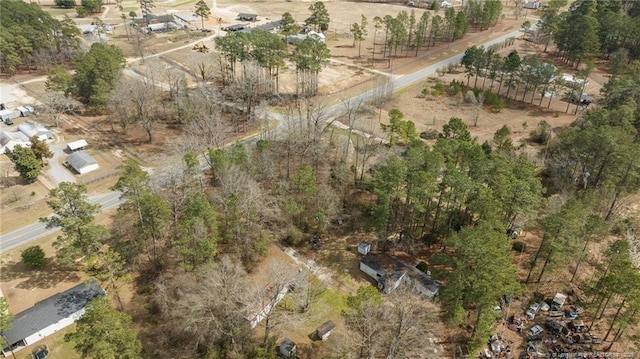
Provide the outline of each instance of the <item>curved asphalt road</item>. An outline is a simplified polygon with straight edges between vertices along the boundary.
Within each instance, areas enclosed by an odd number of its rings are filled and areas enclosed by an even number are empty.
[[[6,234],[0,235],[0,253],[2,253],[46,235],[56,232],[60,228],[53,228],[47,229],[43,223],[37,222]],[[394,91],[409,86],[435,73],[438,69],[443,68],[451,64],[460,62],[464,54],[460,53],[449,58],[424,68],[410,74],[398,76],[391,80],[391,86],[390,90]],[[347,104],[362,103],[375,99],[381,92],[382,88],[375,88],[355,96],[348,100],[331,106],[326,109],[327,118],[326,122],[330,122],[337,117],[346,111]],[[103,211],[117,206],[123,202],[120,198],[120,192],[115,191],[99,195],[93,196],[88,200],[92,203],[96,203],[101,205]],[[509,38],[521,36],[521,31],[517,30],[487,42],[483,44],[486,47],[502,42]],[[286,132],[285,124],[282,115],[275,113],[268,113],[267,115],[279,121],[276,136]],[[254,136],[246,139],[242,142],[251,143],[256,142],[261,134],[257,134]],[[131,70],[127,70],[125,74],[135,78],[143,77]]]

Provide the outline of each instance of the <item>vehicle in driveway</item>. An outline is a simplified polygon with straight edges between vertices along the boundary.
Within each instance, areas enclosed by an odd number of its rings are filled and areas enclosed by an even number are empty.
[[[538,303],[534,303],[527,309],[526,314],[528,320],[533,320],[540,309],[541,305]]]
[[[544,330],[540,325],[535,325],[527,331],[527,336],[530,338],[534,338],[539,336]]]

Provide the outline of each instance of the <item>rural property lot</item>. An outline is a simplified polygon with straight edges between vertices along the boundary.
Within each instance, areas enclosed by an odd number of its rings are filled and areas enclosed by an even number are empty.
[[[333,1],[326,4],[332,19],[326,35],[333,57],[320,76],[320,97],[314,100],[322,104],[333,104],[374,87],[384,78],[397,78],[464,51],[468,47],[511,32],[519,28],[523,20],[516,20],[508,15],[496,28],[480,33],[472,33],[453,44],[441,43],[430,50],[393,59],[391,65],[380,59],[384,33],[373,28],[373,18],[413,10],[405,5]],[[463,96],[424,96],[421,91],[440,82],[446,86],[454,80],[466,83],[467,79],[461,68],[440,76],[436,75],[400,91],[378,108],[371,108],[357,120],[355,127],[384,138],[379,124],[387,122],[387,112],[396,107],[404,113],[405,118],[414,122],[418,131],[439,130],[452,117],[461,117],[479,142],[491,141],[495,132],[504,125],[510,128],[514,145],[527,145],[528,132],[544,119],[555,130],[575,121],[574,107],[566,114],[567,103],[558,97],[545,109],[548,99],[543,99],[543,109],[515,101],[500,112],[493,112],[465,104]],[[143,40],[146,60],[130,62],[129,68],[141,76],[153,77],[160,69],[171,68],[185,75],[189,83],[196,84],[192,67],[194,60],[205,59],[215,66],[217,62],[213,53],[201,54],[192,50],[193,43],[201,42],[210,48],[214,47],[213,39],[222,27],[238,23],[235,17],[240,12],[259,14],[259,20],[255,25],[279,19],[283,12],[290,12],[300,24],[310,15],[308,8],[311,2],[302,1],[248,2],[214,0],[211,19],[204,26],[213,30],[212,34],[180,31],[168,34],[157,34]],[[326,319],[340,320],[340,305],[330,301],[353,292],[356,283],[367,283],[357,266],[357,256],[352,249],[358,238],[332,238],[333,247],[322,248],[318,253],[306,253],[305,257],[313,257],[337,274],[318,314],[303,327],[282,331],[281,335],[292,335],[297,342],[303,343],[308,332]],[[59,147],[69,140],[87,137],[94,141],[101,164],[105,164],[101,174],[107,178],[90,181],[90,191],[105,192],[114,181],[115,168],[126,155],[117,145],[103,135],[114,126],[110,117],[85,118],[82,126],[75,126],[77,119],[72,118],[59,129],[60,135],[55,145]],[[47,275],[42,273],[28,274],[19,262],[19,251],[2,256],[2,286],[10,300],[27,296],[37,301],[80,280],[73,272],[55,271]],[[48,186],[44,182],[28,185],[16,185],[2,190],[2,233],[34,221],[48,212],[44,200]],[[144,155],[145,165],[164,163],[171,141],[181,133],[179,125],[167,124],[156,133],[154,143],[148,144],[134,138],[145,136],[139,129],[134,130],[125,145],[131,150]],[[349,32],[351,22],[359,22],[361,13],[369,19],[367,39],[363,43],[360,57]],[[192,11],[195,1],[166,1],[157,3],[154,13]],[[128,56],[137,57],[136,49],[128,39],[123,27],[119,26],[109,41],[124,47]],[[295,69],[290,66],[282,73],[282,92],[294,92]],[[522,40],[517,40],[514,45],[503,50],[504,55],[515,48],[523,55],[537,53],[540,49]],[[596,95],[606,78],[596,69],[587,88],[588,93]],[[105,22],[122,25],[114,4],[107,4],[102,16]],[[532,244],[540,241],[539,233],[526,233],[526,240]],[[54,254],[50,244],[53,236],[42,241],[49,257]],[[279,248],[271,247],[269,258],[285,257]],[[16,100],[27,101],[27,95],[38,97],[37,87],[29,87],[29,94]],[[11,170],[10,162],[3,160],[0,167],[3,173]],[[136,10],[137,3],[127,0],[125,9]],[[538,147],[526,151],[535,162]],[[13,194],[17,201],[4,202]],[[426,10],[416,9],[417,18]],[[33,303],[26,301],[20,304],[26,307]],[[20,218],[9,223],[5,218]],[[532,102],[537,105],[540,94]],[[477,123],[472,119],[478,115]],[[104,223],[111,221],[105,217]]]

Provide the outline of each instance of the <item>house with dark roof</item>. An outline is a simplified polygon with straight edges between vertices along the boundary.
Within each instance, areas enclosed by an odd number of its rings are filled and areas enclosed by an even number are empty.
[[[87,304],[97,297],[105,295],[105,291],[101,288],[95,279],[91,279],[68,290],[54,295],[36,304],[32,307],[15,315],[12,321],[11,330],[2,334],[9,345],[1,351],[5,357],[11,354],[48,336],[72,324],[83,315]]]
[[[384,293],[391,293],[403,283],[410,286],[414,290],[419,293],[430,298],[437,296],[439,289],[439,283],[430,278],[430,276],[414,267],[403,262],[387,254],[374,253],[370,253],[360,259],[360,270],[376,281],[379,290]]]
[[[96,160],[84,151],[78,151],[74,152],[67,157],[66,164],[72,168],[81,175],[98,169],[99,166]]]
[[[384,293],[390,293],[398,287],[407,274],[407,270],[406,266],[389,255],[383,254],[369,254],[369,255],[362,257],[360,261],[360,270],[364,272],[371,277],[377,282],[378,289]]]

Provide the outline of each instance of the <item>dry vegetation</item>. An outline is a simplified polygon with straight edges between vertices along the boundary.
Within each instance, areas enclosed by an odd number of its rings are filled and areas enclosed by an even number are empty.
[[[319,250],[304,246],[299,251],[303,259],[295,261],[278,247],[271,245],[266,259],[256,267],[249,278],[255,284],[258,277],[272,261],[294,263],[301,268],[307,267],[312,259],[331,274],[324,292],[318,296],[317,306],[308,316],[301,318],[288,317],[272,330],[277,338],[290,337],[300,344],[300,352],[309,357],[328,354],[325,347],[344,348],[352,344],[340,315],[345,306],[344,297],[370,281],[359,271],[355,247],[359,241],[374,239],[362,227],[358,213],[365,207],[356,202],[349,222],[326,235]],[[464,104],[464,98],[444,96],[420,96],[421,90],[442,83],[467,80],[463,73],[449,73],[403,90],[379,108],[371,107],[356,122],[354,128],[383,137],[379,124],[388,122],[387,112],[395,107],[401,109],[407,119],[415,122],[418,132],[432,129],[439,130],[452,117],[462,117],[478,142],[491,141],[495,132],[504,125],[509,126],[515,146],[522,145],[532,160],[539,163],[541,147],[528,142],[529,131],[540,121],[547,121],[556,132],[576,120],[576,115],[565,114],[566,102],[555,100],[549,110],[513,101],[499,113],[482,109],[478,122],[474,124],[475,107]],[[363,44],[363,56],[358,59],[347,29],[355,14],[364,13],[371,18],[396,13],[407,8],[399,5],[340,2],[328,2],[327,6],[333,17],[328,40],[334,59],[321,75],[320,93],[323,98],[316,103],[335,103],[355,92],[372,87],[375,78],[388,76],[390,70],[397,76],[458,52],[471,45],[519,26],[519,22],[508,18],[490,33],[472,34],[450,47],[445,44],[417,58],[403,58],[395,60],[392,70],[381,63],[370,64],[369,60],[374,30],[370,25],[368,40]],[[126,133],[118,128],[115,118],[108,116],[70,118],[57,130],[59,144],[82,138],[90,139],[102,167],[101,172],[81,180],[89,184],[90,191],[105,192],[116,180],[116,168],[124,159],[133,158],[150,167],[167,163],[169,157],[180,152],[180,137],[187,129],[173,119],[170,112],[154,129],[154,141],[146,143],[144,128],[133,127]],[[19,262],[19,249],[2,255],[1,287],[12,305],[12,311],[28,307],[39,300],[73,285],[82,278],[82,274],[51,266],[45,272],[27,272]],[[213,49],[213,35],[178,32],[171,34],[156,35],[143,41],[149,59],[129,65],[131,69],[144,76],[161,73],[160,68],[168,68],[185,76],[190,85],[198,83],[193,73],[193,62],[202,55],[191,50],[192,44],[200,40]],[[5,157],[0,166],[6,184],[0,191],[2,199],[2,234],[19,228],[48,213],[44,198],[52,183],[46,177],[37,183],[27,185],[20,182]],[[277,19],[284,11],[290,11],[299,22],[307,16],[308,2],[257,2],[239,5],[234,1],[219,1],[212,17],[223,17],[222,24],[210,19],[204,26],[215,29],[235,22],[234,17],[238,12],[256,12],[264,19]],[[163,340],[150,325],[148,285],[136,286],[147,278],[141,278],[121,291],[126,311],[132,314],[146,345],[154,345]],[[528,243],[528,250],[521,254],[512,254],[519,267],[519,278],[526,276],[525,264],[529,262],[542,236],[538,229],[526,230],[522,241]],[[327,318],[336,321],[339,327],[328,343],[319,345],[306,336]],[[528,292],[541,292],[548,296],[567,289],[563,285],[571,274],[567,271],[547,281],[528,288]],[[111,39],[131,56],[136,56],[136,49],[119,27]],[[604,242],[589,247],[590,260],[583,273],[586,278],[592,272]],[[596,94],[606,79],[604,71],[598,70],[592,75],[588,91]],[[516,301],[505,314],[523,313],[531,298],[524,296]],[[229,124],[230,116],[222,121],[227,125],[219,130],[229,136],[218,139],[220,145],[239,135]],[[444,330],[449,353],[453,349],[452,344],[464,329],[454,328]],[[518,346],[522,338],[500,325],[497,332]],[[283,73],[284,91],[290,89],[295,78],[295,71],[290,67]],[[523,54],[539,52],[539,48],[519,40],[515,47]],[[165,6],[171,10],[191,8],[193,2],[169,3]],[[51,236],[37,241],[52,257]],[[332,129],[331,141],[344,141],[345,133]],[[106,19],[115,24],[119,21],[113,5]],[[428,258],[433,249],[426,248],[416,254],[416,258]],[[265,124],[255,124],[244,129],[244,134],[256,131]],[[29,88],[29,94],[36,98],[41,94],[42,89]],[[628,347],[628,343],[621,343],[613,349],[621,353]],[[18,82],[31,78],[34,74],[25,74],[14,78]],[[253,335],[259,337],[264,328],[261,324]],[[56,347],[59,338],[47,339]],[[383,159],[388,155],[382,150],[378,158]],[[183,49],[157,55],[179,47]],[[360,198],[364,204],[371,198]],[[16,299],[29,297],[16,304]]]

